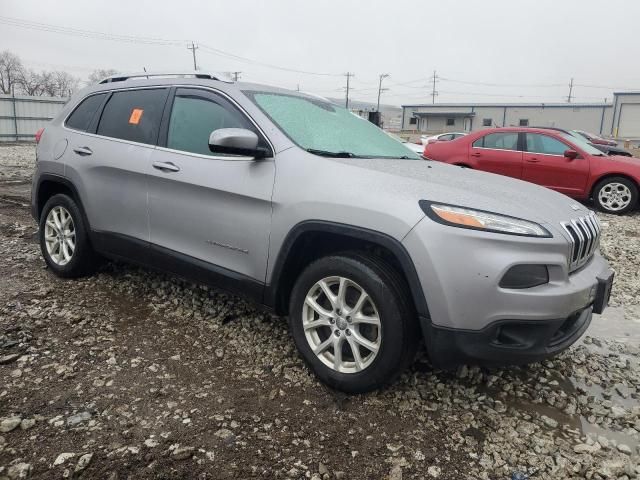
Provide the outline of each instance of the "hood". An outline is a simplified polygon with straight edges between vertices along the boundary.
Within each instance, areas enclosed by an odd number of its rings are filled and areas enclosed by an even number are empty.
[[[479,209],[529,220],[548,226],[557,226],[560,222],[586,214],[589,209],[564,195],[531,183],[503,176],[455,166],[433,161],[419,161],[376,159],[341,159],[336,161],[377,173],[385,177],[374,183],[384,186],[384,190],[393,194],[407,196],[416,203],[421,199]]]

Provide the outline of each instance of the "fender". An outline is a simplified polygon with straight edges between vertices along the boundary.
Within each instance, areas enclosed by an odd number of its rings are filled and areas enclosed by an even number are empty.
[[[34,188],[35,188],[31,209],[32,216],[38,223],[40,213],[38,208],[41,184],[47,181],[63,185],[71,191],[73,198],[79,206],[82,213],[84,222],[90,232],[91,230],[90,225],[83,206],[81,198],[75,185],[67,178],[59,175],[47,173],[44,173],[39,176],[38,181]]]
[[[298,223],[288,233],[279,251],[270,280],[265,288],[263,304],[275,307],[280,293],[279,288],[281,284],[283,269],[290,252],[299,237],[303,234],[309,232],[320,232],[331,233],[368,241],[388,249],[398,260],[409,286],[414,305],[419,316],[425,318],[430,318],[427,304],[422,287],[413,262],[409,254],[400,241],[382,232],[347,224],[318,220],[311,220]]]

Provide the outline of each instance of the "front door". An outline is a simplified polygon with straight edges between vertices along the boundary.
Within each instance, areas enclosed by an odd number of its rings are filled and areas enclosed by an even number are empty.
[[[548,135],[535,133],[526,133],[523,174],[523,180],[550,188],[567,195],[577,197],[583,195],[589,176],[589,160],[581,157],[573,159],[564,156],[564,151],[575,148],[559,139]]]
[[[166,258],[180,259],[183,264],[193,264],[203,271],[211,269],[214,284],[220,275],[224,278],[232,278],[241,283],[246,280],[265,283],[271,216],[271,201],[276,167],[272,158],[256,160],[248,157],[214,154],[209,151],[208,140],[212,131],[222,128],[247,128],[256,132],[266,147],[267,143],[250,120],[224,96],[205,89],[179,87],[169,101],[170,107],[165,114],[159,146],[153,153],[149,163],[149,199],[150,239],[153,250],[166,253]],[[232,291],[238,284],[229,286]]]
[[[475,140],[469,147],[469,162],[472,167],[476,169],[499,174],[515,178],[521,178],[522,174],[522,166],[523,154],[519,147],[519,134],[516,132],[500,132],[488,134]]]

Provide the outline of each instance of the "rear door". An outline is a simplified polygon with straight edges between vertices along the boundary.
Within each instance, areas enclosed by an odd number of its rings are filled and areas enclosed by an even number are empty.
[[[520,136],[518,132],[497,132],[485,135],[475,140],[469,147],[469,162],[473,168],[503,175],[515,178],[522,178],[522,173],[523,153],[520,147]]]
[[[589,160],[580,156],[574,160],[564,156],[564,151],[576,148],[553,136],[536,133],[525,133],[525,145],[523,179],[555,190],[570,196],[580,196],[584,194],[589,175]]]
[[[247,116],[226,97],[207,89],[178,87],[175,92],[165,115],[159,147],[149,159],[149,210],[152,247],[160,247],[163,252],[188,264],[207,262],[204,268],[213,272],[211,280],[216,283],[215,273],[235,278],[239,283],[245,280],[265,282],[271,218],[271,199],[274,185],[275,167],[273,158],[259,159],[210,153],[207,142],[212,131],[222,128],[247,128],[257,133],[263,145],[268,147],[266,140]],[[232,290],[238,286],[232,283],[226,285]]]
[[[92,229],[111,241],[99,247],[112,253],[123,253],[117,250],[125,245],[120,240],[148,242],[149,236],[147,209],[147,178],[148,162],[156,144],[163,110],[168,93],[168,88],[143,88],[116,91],[105,94],[102,110],[93,119],[86,132],[75,132],[71,139],[67,157],[66,174],[81,190],[82,201]],[[71,116],[67,122],[68,128],[72,122]]]

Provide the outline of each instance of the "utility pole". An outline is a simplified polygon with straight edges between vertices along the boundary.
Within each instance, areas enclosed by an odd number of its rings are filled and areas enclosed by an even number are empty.
[[[231,72],[233,76],[235,82],[237,82],[239,79],[242,72],[238,71],[234,71],[236,72]]]
[[[195,53],[198,48],[197,45],[196,47],[193,41],[191,44],[191,46],[187,46],[187,49],[192,50],[193,60],[194,70],[197,71],[196,53]]]
[[[379,77],[379,85],[377,101],[377,106],[376,111],[379,112],[380,108],[380,101],[381,93],[388,90],[388,88],[382,88],[382,83],[383,79],[389,77],[389,74],[380,74]]]
[[[438,94],[438,92],[436,90],[436,82],[439,77],[437,76],[436,71],[436,70],[433,71],[432,82],[432,94],[431,92],[432,100],[432,104],[435,104],[435,98]]]
[[[349,96],[350,82],[350,78],[355,74],[348,72],[344,75],[347,77],[346,90],[345,108],[349,109],[348,108],[349,104]]]
[[[572,92],[574,79],[572,77],[569,84],[569,93],[567,98],[567,102],[570,103],[571,103],[572,97]]]

